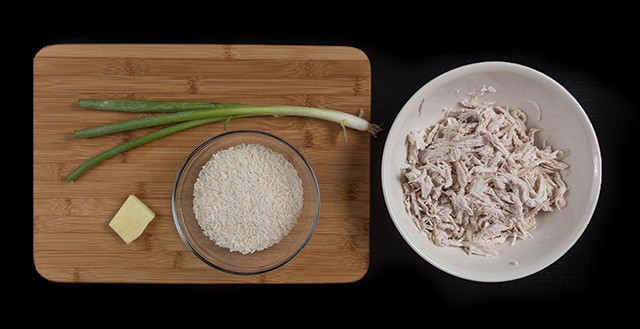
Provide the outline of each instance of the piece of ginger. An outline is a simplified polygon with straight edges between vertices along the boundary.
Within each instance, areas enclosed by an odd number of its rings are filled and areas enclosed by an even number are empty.
[[[128,244],[130,243],[139,237],[147,226],[153,219],[155,217],[155,213],[150,209],[140,200],[134,195],[130,195],[115,215],[109,224],[110,227]]]

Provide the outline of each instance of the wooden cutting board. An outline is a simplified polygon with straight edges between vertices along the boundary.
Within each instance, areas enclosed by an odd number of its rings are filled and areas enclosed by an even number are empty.
[[[315,283],[356,281],[366,273],[369,263],[370,136],[366,133],[350,130],[346,144],[340,125],[312,119],[287,117],[250,118],[231,121],[227,129],[257,129],[280,135],[301,150],[316,172],[321,192],[321,216],[314,236],[303,252],[294,261],[279,269],[262,275],[239,276],[223,273],[204,264],[187,249],[176,230],[172,217],[171,196],[175,175],[187,155],[204,140],[223,132],[223,124],[216,123],[191,129],[148,144],[115,157],[97,166],[73,183],[63,181],[67,174],[87,159],[109,148],[156,129],[151,128],[90,139],[74,139],[73,132],[78,129],[139,116],[135,114],[79,109],[76,100],[84,98],[102,98],[164,100],[201,100],[265,104],[286,104],[330,108],[352,113],[363,110],[365,118],[370,119],[370,64],[366,55],[356,48],[327,46],[76,44],[48,46],[34,57],[34,213],[33,242],[35,267],[44,278],[59,282],[241,283]],[[108,223],[130,193],[136,195],[156,213],[156,217],[139,239],[127,245],[109,228]]]

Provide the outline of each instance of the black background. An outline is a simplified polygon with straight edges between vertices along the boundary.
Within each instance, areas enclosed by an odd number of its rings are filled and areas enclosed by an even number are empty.
[[[435,76],[465,64],[489,60],[516,62],[543,72],[562,84],[580,102],[594,126],[601,148],[603,171],[602,188],[596,210],[586,231],[570,251],[549,267],[529,277],[504,283],[478,283],[456,278],[431,266],[412,251],[395,229],[384,204],[380,180],[380,163],[386,135],[385,130],[371,141],[371,199],[370,264],[368,273],[358,282],[345,284],[281,285],[173,285],[151,284],[63,284],[46,281],[36,271],[31,253],[20,259],[21,268],[28,269],[26,276],[31,307],[42,309],[58,306],[68,310],[91,309],[95,302],[112,301],[138,302],[169,308],[191,306],[215,309],[219,317],[221,308],[261,310],[274,304],[273,297],[292,307],[314,314],[317,310],[332,309],[327,314],[343,314],[374,318],[414,318],[419,321],[438,318],[441,313],[470,314],[477,311],[487,324],[496,322],[500,316],[510,314],[563,314],[569,309],[591,316],[601,313],[603,309],[618,310],[627,308],[625,301],[637,288],[634,268],[637,258],[631,244],[637,237],[635,205],[638,201],[632,187],[638,186],[634,150],[638,149],[634,133],[639,129],[640,118],[637,97],[638,55],[633,49],[638,37],[632,22],[607,11],[602,14],[613,19],[613,23],[602,21],[599,15],[584,17],[574,13],[570,22],[561,12],[554,16],[480,16],[466,12],[432,21],[436,13],[424,11],[407,21],[387,21],[384,16],[337,26],[332,20],[302,19],[275,26],[264,19],[252,27],[244,24],[253,20],[239,15],[221,25],[214,14],[205,20],[200,15],[197,26],[165,20],[133,29],[125,23],[135,16],[112,17],[108,23],[71,17],[64,24],[51,23],[31,32],[22,63],[31,68],[33,56],[45,45],[65,43],[192,43],[345,45],[360,48],[369,56],[372,75],[372,120],[389,130],[397,113],[416,90]],[[31,235],[32,226],[25,226],[24,237]],[[107,315],[109,307],[97,309]],[[370,309],[388,310],[373,314]]]

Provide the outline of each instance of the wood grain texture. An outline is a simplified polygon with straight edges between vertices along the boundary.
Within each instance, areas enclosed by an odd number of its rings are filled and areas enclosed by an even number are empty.
[[[232,121],[228,129],[257,129],[273,133],[286,139],[302,151],[316,172],[321,190],[322,205],[320,220],[311,242],[295,260],[278,270],[255,276],[234,276],[208,267],[191,254],[178,235],[171,214],[171,194],[176,173],[187,155],[204,140],[223,132],[222,124],[212,124],[191,129],[148,144],[108,160],[72,183],[63,181],[67,174],[87,159],[109,148],[154,130],[150,128],[91,139],[77,140],[72,133],[78,129],[138,116],[134,114],[95,111],[77,108],[77,100],[83,98],[109,98],[163,100],[208,100],[262,104],[286,104],[331,108],[351,113],[364,109],[364,117],[370,119],[370,64],[366,55],[356,48],[317,46],[76,44],[50,46],[41,50],[34,59],[34,202],[34,262],[39,273],[48,280],[62,282],[241,283],[316,283],[357,281],[367,272],[369,261],[370,135],[350,130],[347,144],[339,125],[307,118],[250,118]],[[156,216],[139,239],[126,246],[107,224],[129,194],[135,194],[156,212]]]

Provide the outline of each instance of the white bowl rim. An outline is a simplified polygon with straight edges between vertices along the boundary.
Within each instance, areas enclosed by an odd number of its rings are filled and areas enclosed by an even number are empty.
[[[587,134],[595,142],[592,146],[594,154],[594,171],[592,179],[594,184],[589,197],[590,201],[588,207],[585,211],[586,220],[574,232],[565,245],[545,261],[540,263],[535,270],[525,274],[496,276],[492,278],[484,277],[477,277],[464,273],[454,271],[439,263],[424,254],[417,245],[412,242],[408,235],[402,228],[391,210],[391,205],[385,182],[389,181],[387,166],[389,150],[392,146],[388,136],[393,136],[395,131],[402,128],[395,124],[395,118],[386,139],[381,163],[381,184],[386,207],[394,225],[405,241],[419,256],[435,267],[451,275],[467,280],[481,282],[504,282],[519,279],[536,273],[546,268],[555,262],[570,250],[582,235],[589,223],[595,211],[601,188],[602,178],[602,159],[598,140],[592,124],[583,108],[575,98],[559,83],[545,74],[532,68],[519,64],[502,61],[484,61],[460,66],[445,72],[434,78],[419,88],[403,106],[396,116],[396,118],[404,111],[411,102],[427,89],[449,80],[459,78],[470,73],[483,72],[496,69],[512,72],[525,72],[536,76],[553,86],[566,97],[569,102],[573,103],[574,107],[580,110],[578,114],[585,125]]]

